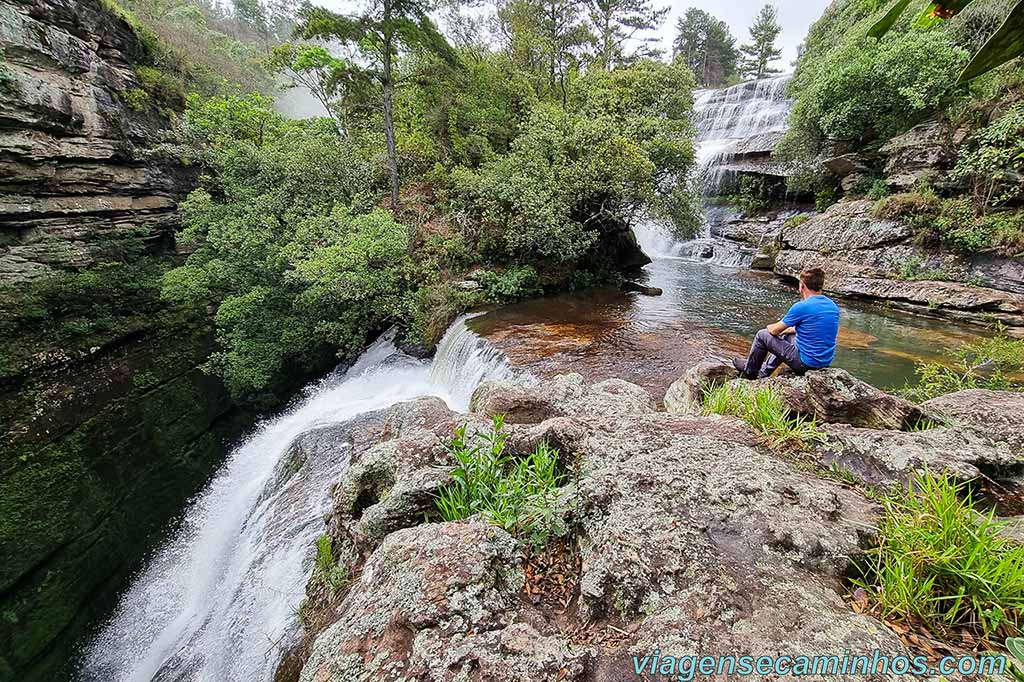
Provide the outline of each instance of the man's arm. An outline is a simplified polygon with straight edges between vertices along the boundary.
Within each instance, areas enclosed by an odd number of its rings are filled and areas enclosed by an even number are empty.
[[[790,334],[795,333],[795,329],[784,322],[781,321],[776,323],[768,325],[765,329],[774,336],[784,336]]]

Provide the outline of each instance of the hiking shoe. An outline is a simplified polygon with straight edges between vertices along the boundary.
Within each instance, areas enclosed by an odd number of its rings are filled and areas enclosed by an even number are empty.
[[[737,358],[732,359],[732,365],[737,371],[742,378],[749,379],[753,379],[753,377],[746,373],[746,358]]]

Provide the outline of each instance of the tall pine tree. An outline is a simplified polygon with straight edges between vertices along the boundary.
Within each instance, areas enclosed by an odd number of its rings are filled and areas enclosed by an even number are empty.
[[[588,47],[594,44],[595,39],[585,21],[584,11],[587,0],[507,0],[499,9],[497,16],[499,31],[509,56],[522,68],[538,80],[538,91],[566,100],[569,79],[582,67]]]
[[[702,10],[691,8],[686,13],[685,17],[678,19],[676,27],[676,36],[673,46],[673,57],[676,62],[686,64],[693,73],[699,85],[706,87],[720,87],[735,79],[739,54],[735,46],[736,41],[725,23]]]
[[[775,43],[781,31],[777,10],[774,6],[766,4],[762,8],[750,29],[751,43],[742,45],[740,49],[743,54],[741,61],[741,71],[745,77],[758,79],[782,72],[770,65],[781,57],[782,51],[776,47]]]
[[[657,51],[651,48],[651,44],[659,39],[655,36],[643,35],[659,29],[670,8],[655,8],[650,0],[589,0],[590,19],[595,31],[597,42],[597,50],[596,61],[599,66],[609,70],[623,64],[627,64],[639,58],[657,55]],[[638,43],[637,49],[627,52],[625,45],[630,41]]]

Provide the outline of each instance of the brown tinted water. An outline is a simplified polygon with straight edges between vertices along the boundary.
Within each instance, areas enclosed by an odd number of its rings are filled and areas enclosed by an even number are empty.
[[[649,285],[664,289],[664,296],[650,297],[607,288],[562,294],[503,307],[470,320],[470,327],[506,353],[514,364],[543,377],[575,371],[592,380],[616,377],[643,385],[660,397],[671,383],[689,367],[707,356],[726,359],[747,353],[751,336],[769,323],[778,321],[798,298],[795,287],[765,273],[719,267],[680,259],[660,259],[645,268]],[[941,361],[961,345],[983,339],[988,332],[980,327],[962,325],[864,303],[839,300],[842,316],[836,365],[881,388],[897,388],[913,380],[916,361]]]

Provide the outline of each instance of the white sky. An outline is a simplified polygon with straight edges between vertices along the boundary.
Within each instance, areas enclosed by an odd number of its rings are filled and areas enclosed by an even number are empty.
[[[749,40],[749,27],[766,0],[688,0],[684,2],[668,2],[671,7],[670,16],[660,31],[664,48],[670,51],[677,19],[685,14],[686,10],[691,7],[703,9],[728,24],[739,45]],[[775,0],[770,3],[775,5],[779,12],[779,22],[783,29],[777,45],[784,50],[781,60],[776,66],[786,71],[792,71],[792,62],[796,60],[798,46],[806,36],[811,24],[821,16],[832,0]]]
[[[672,40],[674,36],[676,20],[683,15],[690,6],[705,10],[728,24],[737,40],[737,46],[749,40],[749,27],[766,0],[686,0],[681,2],[669,0],[655,0],[655,6],[670,6],[671,10],[668,18],[659,32],[663,48],[670,53]],[[820,17],[831,0],[768,0],[779,9],[779,20],[783,30],[778,43],[783,50],[782,58],[776,66],[790,72],[797,53],[797,47],[803,41],[811,24]],[[351,0],[313,0],[314,4],[319,4],[338,11],[350,11],[355,3]]]

